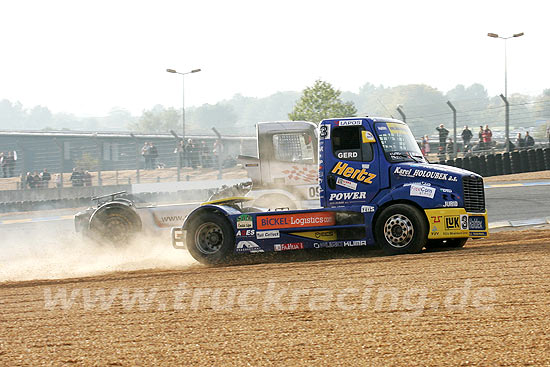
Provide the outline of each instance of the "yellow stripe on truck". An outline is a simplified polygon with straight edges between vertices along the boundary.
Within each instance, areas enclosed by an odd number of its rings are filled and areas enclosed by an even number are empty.
[[[429,230],[428,239],[465,238],[470,237],[474,238],[487,237],[488,233],[487,213],[467,213],[464,208],[443,208],[439,209],[426,209],[425,213],[428,219],[429,225]],[[475,224],[476,228],[469,228]],[[474,221],[471,219],[477,219]]]

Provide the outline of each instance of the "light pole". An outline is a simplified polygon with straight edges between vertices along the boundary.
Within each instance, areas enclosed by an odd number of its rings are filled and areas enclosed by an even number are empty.
[[[505,71],[504,75],[505,81],[505,88],[504,99],[506,106],[508,106],[507,95],[507,40],[511,38],[515,38],[523,36],[525,33],[521,32],[508,37],[502,37],[495,33],[488,33],[488,36],[492,38],[498,38],[504,40],[504,57]],[[506,152],[509,152],[509,111],[507,107],[506,111],[505,134]]]
[[[182,139],[185,139],[185,108],[184,87],[184,76],[188,74],[200,72],[202,70],[200,69],[195,69],[188,72],[181,73],[173,69],[166,69],[167,72],[172,73],[178,74],[182,75]]]

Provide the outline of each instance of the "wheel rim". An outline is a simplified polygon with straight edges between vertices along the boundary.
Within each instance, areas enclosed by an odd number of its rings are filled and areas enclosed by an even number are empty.
[[[223,243],[224,238],[223,233],[221,227],[214,223],[202,223],[197,229],[195,233],[195,245],[199,251],[205,254],[213,254],[219,251]]]
[[[392,246],[396,248],[402,248],[408,245],[411,241],[413,237],[414,233],[414,226],[409,218],[401,214],[395,214],[387,219],[384,226],[384,235],[387,242]]]
[[[111,240],[115,243],[123,242],[127,240],[132,231],[132,223],[127,217],[119,215],[111,215],[108,219],[104,224],[103,232],[108,233]]]

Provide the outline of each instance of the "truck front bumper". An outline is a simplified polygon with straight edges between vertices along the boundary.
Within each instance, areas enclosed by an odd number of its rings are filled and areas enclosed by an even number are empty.
[[[469,213],[463,208],[442,208],[438,209],[426,209],[425,213],[427,217],[429,225],[429,230],[428,239],[434,239],[463,238],[477,238],[488,237],[488,229],[487,212],[479,213]]]

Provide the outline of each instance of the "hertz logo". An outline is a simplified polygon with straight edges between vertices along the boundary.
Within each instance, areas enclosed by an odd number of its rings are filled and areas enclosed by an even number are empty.
[[[346,163],[338,162],[333,168],[331,172],[332,173],[356,180],[368,184],[372,184],[372,179],[376,178],[376,175],[368,172],[364,169],[356,169],[350,166]]]

